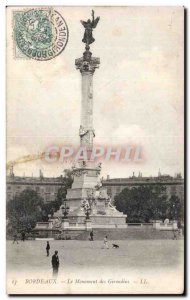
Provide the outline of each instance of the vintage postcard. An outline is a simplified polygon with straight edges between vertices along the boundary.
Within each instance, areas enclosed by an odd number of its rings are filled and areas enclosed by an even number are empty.
[[[6,10],[7,100],[7,170],[6,224],[7,294],[184,294],[184,6],[143,7],[59,6],[8,6]]]

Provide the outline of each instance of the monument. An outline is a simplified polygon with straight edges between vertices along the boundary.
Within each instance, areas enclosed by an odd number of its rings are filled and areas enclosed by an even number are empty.
[[[85,50],[82,57],[75,60],[76,69],[80,71],[82,79],[82,89],[81,112],[81,122],[79,130],[80,141],[80,145],[86,155],[85,159],[78,160],[72,168],[72,172],[74,180],[71,189],[68,189],[66,199],[68,212],[66,217],[64,216],[65,206],[62,205],[50,220],[51,224],[51,228],[62,229],[62,230],[74,227],[87,229],[98,228],[126,228],[126,215],[116,210],[116,208],[111,205],[111,199],[107,194],[106,189],[102,188],[99,176],[101,169],[101,163],[97,163],[92,159],[93,151],[93,142],[95,135],[95,131],[93,127],[93,76],[100,63],[100,59],[96,57],[93,57],[90,51],[90,46],[95,40],[93,36],[93,30],[97,25],[100,19],[100,17],[94,18],[94,11],[92,11],[92,20],[82,21],[81,22],[85,29],[84,36],[81,42],[85,43]]]

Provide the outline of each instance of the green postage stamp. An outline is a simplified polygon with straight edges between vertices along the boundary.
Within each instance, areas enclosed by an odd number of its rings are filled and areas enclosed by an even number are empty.
[[[48,60],[52,59],[61,53],[65,48],[67,44],[69,32],[66,22],[59,12],[51,8],[49,9],[35,8],[30,10],[14,11],[13,14],[14,34],[15,58],[26,57],[40,61]]]

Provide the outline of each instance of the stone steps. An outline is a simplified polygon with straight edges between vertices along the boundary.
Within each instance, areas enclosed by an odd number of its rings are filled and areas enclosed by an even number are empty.
[[[103,240],[103,238],[107,235],[109,240],[125,240],[129,239],[133,240],[138,239],[138,240],[145,239],[173,239],[174,235],[172,231],[157,231],[153,229],[132,228],[128,228],[126,229],[95,229],[93,230],[94,236],[94,240]],[[84,232],[79,234],[76,238],[78,240],[88,240],[90,235],[90,232]]]
[[[108,240],[128,240],[161,239],[173,239],[174,235],[173,231],[162,231],[156,230],[152,228],[143,228],[141,227],[137,228],[133,228],[130,227],[121,229],[117,228],[113,228],[107,229],[101,228],[97,229],[93,229],[94,236],[94,240],[103,240],[106,235],[108,236]],[[52,231],[47,231],[47,230],[39,232],[39,234],[38,235],[34,234],[33,237],[42,238],[47,238],[52,237],[56,239],[61,239],[84,240],[89,240],[90,236],[90,231],[78,230],[74,229],[72,230],[66,230],[62,236],[57,232],[53,233]],[[177,238],[182,238],[178,236],[177,234]]]

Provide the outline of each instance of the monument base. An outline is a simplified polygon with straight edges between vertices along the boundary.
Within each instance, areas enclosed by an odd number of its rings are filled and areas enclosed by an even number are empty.
[[[127,228],[126,219],[127,221],[127,216],[122,213],[118,211],[117,211],[115,207],[111,206],[111,204],[106,204],[101,198],[101,205],[98,205],[98,200],[96,205],[92,205],[91,210],[91,211],[88,216],[87,216],[85,212],[80,206],[77,208],[72,210],[67,217],[67,218],[69,225],[67,225],[67,230],[75,228],[79,228],[83,230],[87,230],[85,229],[90,227],[86,225],[89,224],[92,229],[95,228]],[[53,228],[57,228],[62,227],[63,230],[63,218],[62,210],[61,209],[55,213],[53,219]],[[81,203],[82,199],[78,199],[77,203]]]
[[[66,202],[65,206],[61,205],[60,209],[49,219],[44,230],[49,231],[50,236],[58,232],[61,237],[63,237],[65,232],[69,232],[71,236],[75,238],[82,232],[100,228],[103,229],[127,228],[126,220],[127,216],[117,210],[111,203],[111,198],[107,195],[107,191],[101,187],[98,178],[101,169],[100,164],[96,167],[89,162],[87,163],[81,162],[81,166],[73,168],[74,182],[73,180],[72,188],[67,190]],[[42,230],[43,223],[38,223],[34,231]],[[68,211],[65,219],[64,211],[67,207]]]
[[[91,224],[91,228],[98,228],[99,225],[101,229],[105,226],[116,228],[120,226],[126,227],[126,220],[127,216],[120,212],[111,204],[111,200],[107,193],[106,189],[102,188],[98,178],[101,169],[101,165],[95,166],[93,162],[93,163],[89,161],[85,162],[80,162],[79,167],[73,167],[73,172],[74,180],[72,186],[72,188],[67,190],[66,202],[69,208],[69,212],[67,217],[69,221],[69,227],[86,227],[87,220],[89,219]],[[62,220],[63,216],[63,212],[62,211],[63,207],[61,206],[59,210],[54,215],[54,220]]]

